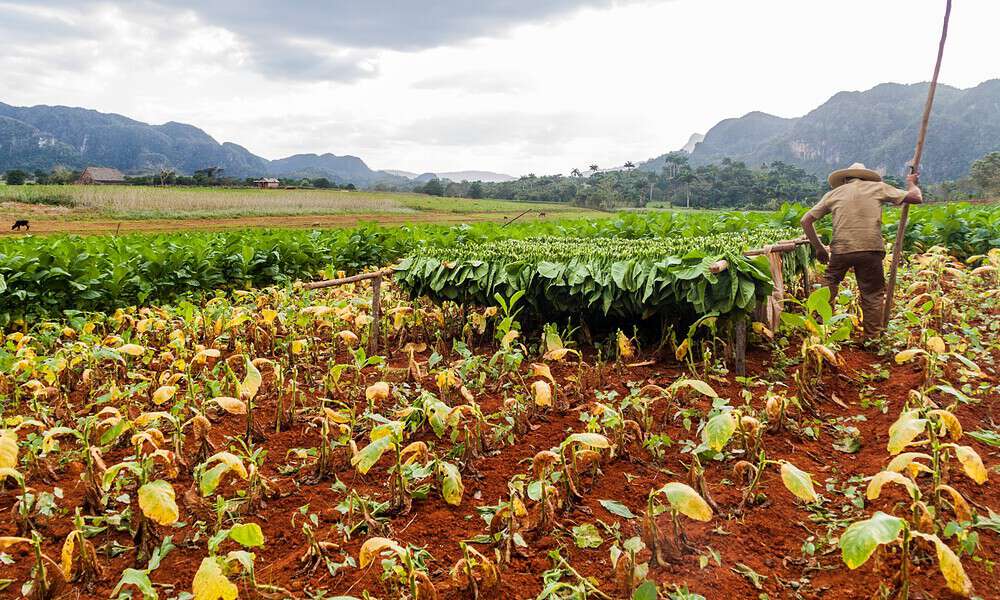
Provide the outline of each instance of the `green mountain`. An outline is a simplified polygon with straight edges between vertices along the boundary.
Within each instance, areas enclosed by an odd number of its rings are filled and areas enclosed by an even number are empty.
[[[695,145],[689,160],[695,166],[718,162],[725,158],[741,161],[752,167],[778,161],[798,166],[823,178],[832,170],[858,162],[887,174],[905,175],[907,162],[912,158],[929,83],[906,85],[885,83],[863,92],[839,92],[820,106],[802,117],[786,119],[759,112],[752,112],[742,117],[723,120],[707,132],[703,141]],[[990,80],[968,90],[938,85],[922,161],[921,178],[930,182],[958,178],[966,175],[972,162],[991,151],[1000,150],[1000,80]],[[662,155],[640,166],[645,170],[659,170],[664,162]]]
[[[147,174],[166,169],[186,174],[209,167],[222,167],[224,175],[238,178],[267,176],[286,177],[326,177],[336,182],[367,185],[379,182],[402,183],[407,179],[370,169],[360,158],[353,156],[302,154],[272,161],[253,154],[241,146],[229,142],[221,144],[201,129],[187,124],[171,122],[160,125],[150,125],[116,114],[108,114],[86,109],[60,106],[17,107],[0,103],[0,172],[16,168],[31,170],[49,170],[58,165],[78,170],[90,166],[114,167],[127,174]]]

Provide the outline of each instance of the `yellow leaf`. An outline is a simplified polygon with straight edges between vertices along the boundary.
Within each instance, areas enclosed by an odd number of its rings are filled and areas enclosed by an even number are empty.
[[[144,514],[149,518],[162,525],[169,525],[178,521],[179,513],[175,498],[174,490],[170,483],[164,480],[158,480],[146,484],[138,489],[138,503]]]
[[[0,434],[0,468],[16,468],[18,465],[18,440],[16,432],[10,429],[5,429]]]
[[[227,451],[221,451],[210,457],[206,461],[206,465],[217,461],[226,464],[230,470],[238,474],[242,479],[247,479],[249,475],[241,458]]]
[[[631,358],[634,354],[634,348],[632,342],[624,333],[619,330],[617,333],[617,345],[620,358],[626,359]]]
[[[710,521],[713,514],[712,510],[702,497],[692,488],[685,484],[677,482],[670,482],[657,491],[665,496],[674,510],[692,519],[704,522]]]
[[[543,357],[548,360],[560,361],[564,359],[566,355],[571,351],[567,348],[557,348],[547,352]]]
[[[359,568],[363,569],[369,565],[376,557],[384,551],[390,550],[398,554],[403,554],[404,550],[393,540],[382,537],[371,537],[362,546],[359,551]]]
[[[504,336],[501,341],[501,347],[505,349],[509,349],[511,344],[518,338],[520,334],[517,330],[512,329],[507,332]]]
[[[678,347],[675,352],[675,358],[679,361],[683,361],[685,357],[688,353],[690,349],[690,338],[686,338]]]
[[[898,455],[892,460],[886,468],[886,470],[901,473],[906,470],[911,478],[915,479],[918,472],[933,473],[932,469],[917,461],[917,459],[932,461],[932,457],[928,454],[916,452],[906,452]]]
[[[921,354],[926,354],[925,350],[918,348],[909,348],[911,349],[903,350],[895,355],[895,360],[897,364],[903,364],[912,360],[917,356]]]
[[[210,401],[217,403],[222,409],[231,414],[243,415],[247,414],[247,408],[244,402],[238,399],[230,397],[216,397]]]
[[[124,344],[118,348],[118,352],[129,355],[135,357],[141,356],[146,350],[143,346],[137,344],[132,343],[128,344]]]
[[[554,384],[554,379],[548,366],[542,363],[532,363],[532,369],[531,376],[539,376],[543,377],[547,379]]]
[[[982,484],[986,482],[988,478],[988,473],[981,458],[975,450],[969,446],[954,446],[956,456],[962,466],[964,471],[968,477],[978,484]]]
[[[379,381],[368,387],[365,392],[366,399],[368,402],[379,401],[383,401],[389,398],[390,392],[390,388],[388,383],[383,381]]]
[[[238,595],[238,587],[227,579],[216,557],[205,557],[194,577],[192,585],[193,600],[235,600]]]
[[[291,353],[295,355],[300,354],[305,350],[306,346],[306,339],[297,339],[292,341],[291,346]]]
[[[895,455],[899,453],[917,437],[924,432],[927,423],[926,419],[919,418],[917,411],[907,411],[902,413],[889,429],[889,440],[887,445],[887,449],[891,455]]]
[[[64,542],[61,552],[61,565],[64,576],[67,580],[71,579],[73,562],[73,555],[75,548],[76,538],[78,534],[77,530],[72,530],[67,536]]]
[[[945,343],[943,339],[939,336],[933,336],[928,339],[926,344],[928,349],[932,352],[938,354],[943,354],[948,351]]]
[[[155,405],[161,405],[170,400],[175,394],[177,390],[176,386],[170,385],[162,385],[153,393],[152,400]]]
[[[940,569],[950,590],[965,597],[970,597],[972,590],[972,584],[965,572],[960,560],[956,554],[942,541],[936,535],[928,534],[918,531],[913,531],[913,535],[934,543]]]
[[[972,522],[972,513],[968,504],[964,498],[957,490],[950,486],[945,484],[937,485],[937,490],[945,492],[951,496],[953,508],[958,522]]]
[[[546,381],[540,380],[536,380],[531,386],[534,398],[535,404],[542,407],[551,406],[552,402],[552,393],[550,385]]]
[[[936,409],[928,412],[929,416],[937,417],[948,431],[949,435],[952,440],[957,440],[961,438],[963,434],[963,429],[961,424],[955,415],[947,410]]]
[[[0,536],[0,551],[3,551],[12,546],[17,544],[24,543],[29,544],[33,541],[31,539],[22,537],[4,536]]]
[[[240,398],[246,400],[253,399],[257,394],[262,383],[262,377],[260,372],[252,361],[246,360],[246,374],[244,380],[240,386]]]
[[[275,310],[267,308],[261,310],[261,319],[264,323],[269,325],[274,321],[278,314]]]
[[[897,472],[886,470],[878,473],[872,477],[866,491],[866,496],[868,500],[874,500],[880,497],[881,491],[885,484],[891,482],[896,483],[906,488],[911,497],[917,497],[919,494],[919,490],[913,481]]]
[[[797,497],[806,502],[818,502],[818,496],[816,495],[811,477],[808,473],[799,469],[791,463],[786,461],[781,463],[781,477],[785,487]]]
[[[347,330],[342,330],[337,335],[341,340],[344,343],[348,346],[353,348],[358,344],[359,340],[358,336],[354,332]]]

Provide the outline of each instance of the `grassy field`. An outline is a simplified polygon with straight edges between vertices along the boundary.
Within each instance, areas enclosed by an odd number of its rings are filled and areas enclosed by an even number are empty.
[[[41,214],[47,217],[110,219],[172,219],[320,215],[348,215],[369,214],[384,215],[429,212],[461,214],[480,213],[518,213],[530,207],[523,203],[489,199],[479,200],[434,197],[420,194],[387,192],[297,189],[291,190],[264,190],[241,188],[166,188],[131,186],[4,186],[0,187],[0,211],[7,214],[18,213]],[[551,212],[572,211],[570,206],[555,204],[531,204],[539,211]]]

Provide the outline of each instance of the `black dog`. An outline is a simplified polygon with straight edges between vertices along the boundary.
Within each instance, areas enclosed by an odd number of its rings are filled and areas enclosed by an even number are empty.
[[[30,225],[28,220],[16,220],[10,230],[19,230],[23,227],[30,232]]]

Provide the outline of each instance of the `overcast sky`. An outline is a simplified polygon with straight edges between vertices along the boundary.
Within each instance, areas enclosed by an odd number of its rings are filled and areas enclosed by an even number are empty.
[[[692,132],[704,132],[720,119],[760,110],[787,117],[802,115],[839,90],[862,90],[884,81],[908,83],[929,80],[944,6],[944,0],[303,0],[138,0],[127,2],[90,2],[83,0],[0,0],[0,101],[15,105],[62,104],[118,113],[153,124],[176,120],[199,126],[218,140],[236,142],[269,159],[302,152],[360,155],[372,168],[429,171],[484,169],[514,174],[567,172],[595,163],[604,168],[645,159],[682,146]],[[956,0],[941,81],[964,88],[1000,76],[1000,1]]]

